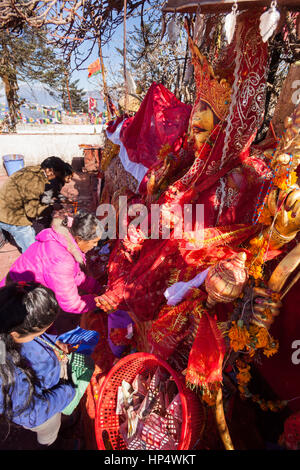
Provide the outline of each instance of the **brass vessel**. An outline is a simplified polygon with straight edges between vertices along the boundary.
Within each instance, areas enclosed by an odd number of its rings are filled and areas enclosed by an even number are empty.
[[[221,261],[209,269],[205,282],[205,286],[208,294],[207,305],[210,309],[212,307],[217,303],[228,303],[234,300],[240,295],[248,278],[248,273],[245,264],[247,258],[246,253],[240,252],[230,258]]]

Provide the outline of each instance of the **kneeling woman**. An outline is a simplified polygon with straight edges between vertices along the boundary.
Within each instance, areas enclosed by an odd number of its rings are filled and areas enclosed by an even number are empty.
[[[59,306],[52,291],[37,283],[20,283],[0,288],[0,413],[8,422],[13,422],[37,433],[37,439],[40,444],[49,446],[56,440],[61,422],[61,413],[73,399],[75,395],[75,386],[70,382],[60,379],[63,368],[54,351],[43,342],[43,336],[45,332],[54,321],[59,311]]]
[[[57,301],[64,312],[79,314],[94,310],[96,306],[94,298],[98,295],[101,287],[95,279],[86,276],[82,269],[85,264],[85,254],[97,245],[102,233],[101,224],[95,216],[86,212],[78,212],[74,218],[71,227],[68,227],[68,220],[55,219],[52,228],[43,230],[37,235],[36,240],[12,265],[6,279],[2,280],[0,287],[10,282],[27,281],[33,281],[38,282],[54,291]],[[71,324],[64,331],[76,325]],[[79,289],[85,294],[79,294]]]

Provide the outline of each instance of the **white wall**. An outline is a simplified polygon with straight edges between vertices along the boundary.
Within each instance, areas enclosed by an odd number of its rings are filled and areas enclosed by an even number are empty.
[[[24,156],[24,162],[25,166],[38,164],[46,158],[53,155],[60,157],[66,162],[71,163],[74,158],[83,158],[83,150],[78,146],[85,144],[103,147],[104,137],[102,130],[102,126],[86,126],[58,126],[52,134],[50,130],[47,126],[47,135],[44,129],[36,129],[26,133],[20,129],[17,134],[0,134],[0,175],[6,174],[2,161],[2,156],[10,154],[20,154]],[[96,128],[96,133],[93,132]]]
[[[41,125],[35,124],[34,125],[18,123],[17,126],[17,133],[28,134],[71,134],[99,134],[103,131],[104,127],[103,125],[81,124],[45,124]]]

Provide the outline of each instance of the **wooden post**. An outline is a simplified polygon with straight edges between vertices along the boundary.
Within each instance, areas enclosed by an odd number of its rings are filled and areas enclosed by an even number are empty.
[[[127,50],[126,49],[126,26],[127,6],[127,0],[124,0],[124,44],[124,75],[125,95],[125,113],[127,113],[128,109],[128,93],[127,76],[126,57]]]
[[[223,443],[226,450],[234,450],[234,449],[229,432],[226,421],[224,412],[223,403],[222,388],[220,387],[217,394],[215,412],[216,421],[219,433]]]
[[[99,54],[101,69],[102,76],[103,82],[103,88],[105,101],[107,109],[107,115],[109,122],[111,119],[111,114],[110,110],[109,103],[107,88],[106,81],[104,64],[103,59],[101,41],[101,37],[98,36],[97,38],[98,44]]]
[[[64,71],[64,72],[66,79],[66,85],[68,96],[70,108],[71,114],[73,111],[71,97],[69,87],[69,74],[66,68]]]

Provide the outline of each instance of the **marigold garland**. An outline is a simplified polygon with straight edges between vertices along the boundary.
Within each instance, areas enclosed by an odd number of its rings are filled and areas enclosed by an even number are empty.
[[[265,256],[268,248],[268,241],[262,236],[258,236],[251,240],[249,250],[253,255],[252,259],[247,263],[248,270],[249,276],[251,276],[255,279],[262,279],[263,275],[263,265],[265,260]]]
[[[230,329],[228,333],[228,337],[230,338],[230,345],[232,349],[236,352],[244,350],[248,345],[250,338],[249,332],[247,330],[245,326],[239,326],[234,320]]]
[[[292,171],[288,176],[284,174],[278,175],[274,178],[274,185],[278,187],[278,188],[282,190],[286,190],[291,186],[292,186],[297,183],[297,178],[298,180],[297,173],[294,171]]]
[[[253,395],[248,389],[248,385],[251,379],[251,367],[249,363],[257,351],[261,350],[265,356],[269,357],[273,355],[278,351],[279,345],[278,341],[271,336],[266,328],[255,324],[251,324],[247,327],[241,319],[240,320],[231,322],[231,326],[227,332],[228,337],[230,341],[230,347],[236,352],[242,352],[248,354],[242,359],[238,358],[235,362],[235,366],[238,370],[236,377],[239,391],[242,398],[250,398],[259,405],[262,410],[278,411],[287,405],[285,401],[277,401],[273,402],[269,400],[264,400],[257,395]],[[261,315],[263,319],[269,319],[272,315],[270,309],[266,309]],[[278,300],[278,293],[272,293],[272,300]]]
[[[269,334],[268,330],[264,327],[251,324],[248,329],[240,319],[238,322],[234,321],[231,323],[231,327],[228,331],[228,336],[230,340],[230,347],[236,352],[240,351],[243,352],[248,352],[253,357],[255,350],[262,349],[264,354],[269,357],[275,354],[278,350],[279,345],[277,341]],[[266,316],[269,315],[266,311]]]
[[[263,204],[263,207],[260,207],[259,211],[260,215],[258,221],[263,225],[269,226],[272,222],[272,217],[270,212],[267,206]]]
[[[251,379],[250,369],[250,365],[245,361],[238,359],[236,362],[236,366],[238,370],[237,377],[238,384],[238,388],[242,398],[246,399],[247,398],[251,398],[253,402],[258,404],[263,411],[267,411],[269,410],[273,412],[278,412],[287,405],[287,401],[282,400],[278,400],[272,401],[263,399],[256,394],[252,394],[249,390],[247,386]]]

